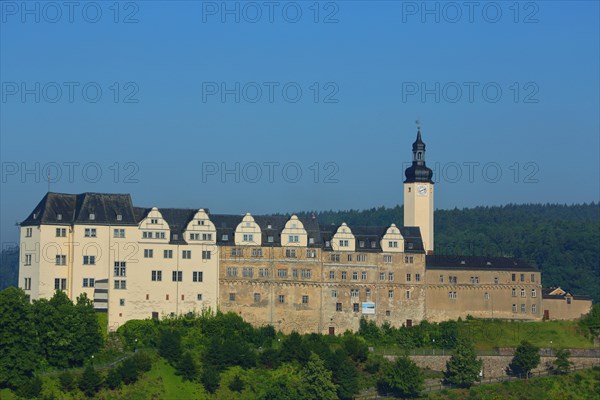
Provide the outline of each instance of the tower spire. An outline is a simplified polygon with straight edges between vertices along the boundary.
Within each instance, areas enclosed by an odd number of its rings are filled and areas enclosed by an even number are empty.
[[[416,182],[424,182],[433,183],[432,179],[433,171],[426,166],[425,159],[425,154],[426,146],[422,139],[421,132],[421,125],[419,120],[416,120],[417,130],[417,134],[415,142],[413,142],[412,147],[413,156],[412,165],[404,171],[406,178],[405,183]]]

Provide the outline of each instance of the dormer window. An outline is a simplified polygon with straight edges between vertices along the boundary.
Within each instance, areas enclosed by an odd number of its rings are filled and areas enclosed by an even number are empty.
[[[251,223],[250,222],[246,222],[246,227],[250,227],[251,225]]]
[[[158,224],[158,219],[151,219],[150,222],[152,224]]]
[[[253,240],[253,234],[243,234],[243,241],[246,242],[252,242]]]
[[[364,248],[365,246],[365,241],[361,241],[363,240],[359,241],[359,246],[360,248]]]
[[[122,221],[122,216],[121,214],[117,214],[116,219],[118,221]]]
[[[90,213],[89,216],[89,220],[95,220],[95,215],[94,213]]]
[[[199,220],[198,223],[198,225],[202,225],[203,226],[205,221],[203,220]]]
[[[297,228],[297,224],[296,223],[292,223],[291,227],[294,229]]]
[[[57,220],[60,221],[62,220],[62,214],[57,214]]]
[[[274,241],[274,236],[270,235],[267,238],[267,242],[269,243],[273,243]]]
[[[177,234],[173,234],[173,240],[178,240],[179,239],[179,235]]]
[[[330,241],[326,241],[325,244],[326,247],[330,247]]]
[[[375,241],[371,241],[371,248],[376,248],[377,243]]]
[[[309,238],[309,244],[314,244],[315,242],[314,238]]]
[[[272,225],[270,224],[268,224],[267,227],[267,229],[272,229]]]
[[[222,234],[222,241],[228,241],[228,234]]]
[[[414,248],[414,244],[412,243],[408,243],[408,249],[413,249]]]
[[[348,240],[339,240],[339,246],[342,247],[348,247]]]
[[[36,213],[33,214],[33,219],[37,219],[38,214]]]

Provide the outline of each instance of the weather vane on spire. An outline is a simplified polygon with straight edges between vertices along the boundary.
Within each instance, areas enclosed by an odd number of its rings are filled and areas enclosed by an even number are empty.
[[[415,122],[418,130],[420,131],[421,125],[420,119],[416,119]]]

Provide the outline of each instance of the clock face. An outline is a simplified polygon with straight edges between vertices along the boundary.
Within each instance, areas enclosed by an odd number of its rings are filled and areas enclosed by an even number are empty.
[[[428,189],[426,185],[418,185],[417,188],[417,194],[420,196],[426,196],[428,191]]]

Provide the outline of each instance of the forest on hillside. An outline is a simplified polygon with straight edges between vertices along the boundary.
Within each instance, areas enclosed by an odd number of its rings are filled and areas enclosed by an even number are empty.
[[[596,302],[600,300],[600,203],[576,205],[535,204],[482,207],[466,209],[436,210],[434,214],[435,222],[435,253],[441,255],[473,255],[517,257],[529,261],[541,269],[543,286],[559,286],[575,294],[592,296]],[[401,205],[391,208],[381,207],[364,210],[330,211],[314,212],[323,226],[345,222],[350,225],[385,226],[393,223],[403,225],[403,209]],[[18,267],[18,248],[3,250],[0,259],[0,289],[17,285]],[[298,215],[311,215],[310,211]]]
[[[509,256],[527,260],[542,270],[542,280],[545,287],[558,286],[575,294],[592,296],[596,302],[600,300],[600,203],[575,205],[534,204],[481,207],[466,209],[436,210],[434,214],[435,234],[435,254],[443,255]],[[364,210],[330,211],[314,212],[323,226],[345,222],[349,225],[384,226],[394,223],[399,226],[403,225],[403,206],[397,206],[392,208],[381,207]],[[302,215],[309,215],[313,212],[306,212]]]

